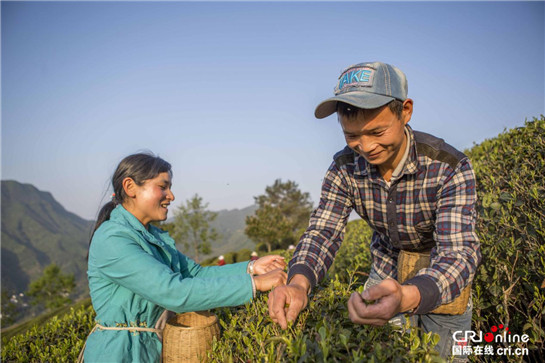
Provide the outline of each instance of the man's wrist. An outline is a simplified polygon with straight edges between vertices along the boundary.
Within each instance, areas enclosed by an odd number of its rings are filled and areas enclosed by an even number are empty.
[[[308,278],[301,274],[296,274],[288,281],[288,285],[293,286],[301,287],[305,292],[306,290],[307,296],[310,292],[311,288],[310,280],[309,282]]]
[[[421,297],[419,289],[414,285],[402,285],[402,296],[400,310],[403,313],[413,313],[417,309],[420,304]]]
[[[310,284],[310,290],[317,284],[315,273],[313,269],[305,263],[301,262],[293,264],[290,262],[288,273],[288,284],[295,275],[303,275],[307,279]]]
[[[431,311],[439,305],[440,299],[440,292],[438,286],[432,278],[426,275],[420,275],[412,278],[404,282],[404,286],[414,286],[418,289],[420,296],[420,302],[416,309],[415,308],[415,313],[420,314],[425,314]]]

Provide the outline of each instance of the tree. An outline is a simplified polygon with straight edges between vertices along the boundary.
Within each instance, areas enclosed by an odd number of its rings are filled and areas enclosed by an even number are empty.
[[[310,215],[312,211],[312,204],[309,193],[299,191],[298,184],[292,181],[282,182],[281,179],[276,179],[273,185],[266,187],[265,194],[254,197],[255,201],[258,206],[255,214],[246,218],[246,227],[245,231],[246,235],[257,243],[265,243],[269,252],[274,248],[286,248],[291,244],[295,244],[299,236],[299,231],[307,226]]]
[[[207,210],[208,203],[204,204],[201,197],[196,194],[190,199],[186,200],[185,205],[181,205],[175,213],[175,216],[172,236],[177,241],[182,241],[186,251],[191,250],[194,254],[195,261],[199,263],[199,254],[207,254],[211,252],[211,242],[218,238],[216,230],[210,227],[210,222],[214,221],[218,214]]]
[[[245,231],[246,235],[257,243],[264,243],[267,247],[268,252],[271,252],[273,248],[277,248],[283,245],[284,241],[292,237],[291,223],[289,221],[281,212],[279,208],[276,208],[269,205],[265,205],[257,209],[254,215],[246,217],[246,227]]]
[[[72,302],[69,296],[75,286],[75,278],[73,274],[62,274],[60,267],[55,264],[51,264],[45,268],[42,276],[38,279],[30,284],[27,294],[31,299],[31,303],[34,305],[43,304],[46,308],[51,309],[63,306]]]

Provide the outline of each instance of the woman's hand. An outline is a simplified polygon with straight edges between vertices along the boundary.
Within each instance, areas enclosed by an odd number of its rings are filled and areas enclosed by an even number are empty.
[[[286,267],[285,258],[279,255],[268,255],[255,260],[253,268],[254,275],[261,275],[276,269],[282,269],[282,270]]]
[[[285,285],[287,278],[287,274],[281,269],[276,269],[261,275],[253,277],[255,284],[257,290],[262,292],[271,290],[274,287],[278,286]]]

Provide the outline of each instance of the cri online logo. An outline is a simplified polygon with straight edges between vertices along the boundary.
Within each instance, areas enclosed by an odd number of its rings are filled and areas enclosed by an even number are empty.
[[[480,343],[484,341],[488,343],[494,342],[505,343],[512,343],[523,342],[525,343],[529,341],[529,336],[526,334],[521,335],[517,334],[511,334],[508,327],[501,324],[500,325],[491,327],[491,332],[484,333],[484,338],[482,332],[468,331],[457,331],[453,333],[453,340],[457,342],[457,344],[462,346],[468,344],[466,343],[470,341],[474,343]]]

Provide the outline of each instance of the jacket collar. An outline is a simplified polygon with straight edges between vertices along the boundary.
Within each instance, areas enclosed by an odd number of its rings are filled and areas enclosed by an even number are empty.
[[[146,228],[133,214],[128,211],[120,204],[118,204],[115,209],[111,213],[110,220],[120,223],[125,224],[136,230],[140,232],[148,232]]]
[[[144,238],[150,242],[162,245],[160,242],[165,242],[170,244],[174,244],[174,241],[170,237],[166,231],[163,231],[155,226],[149,225],[149,230],[131,213],[124,208],[120,203],[111,213],[110,220],[118,223],[126,225],[137,231],[142,234]]]

